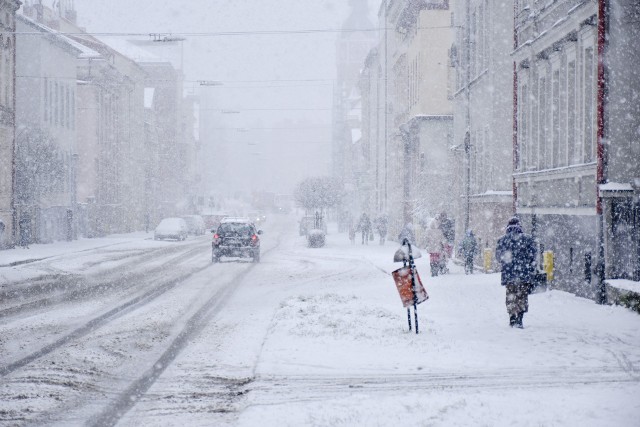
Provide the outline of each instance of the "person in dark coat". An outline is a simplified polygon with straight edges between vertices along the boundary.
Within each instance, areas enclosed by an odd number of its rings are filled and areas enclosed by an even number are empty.
[[[536,247],[534,239],[523,232],[520,221],[516,216],[509,220],[505,235],[498,240],[496,250],[496,259],[501,263],[501,284],[506,287],[506,305],[510,320],[510,326],[514,327],[523,328],[523,316],[528,310],[528,295],[533,284],[536,271]]]
[[[474,258],[477,252],[477,242],[474,235],[472,230],[468,230],[465,236],[460,245],[460,248],[464,259],[465,267],[465,274],[473,274],[474,264]]]

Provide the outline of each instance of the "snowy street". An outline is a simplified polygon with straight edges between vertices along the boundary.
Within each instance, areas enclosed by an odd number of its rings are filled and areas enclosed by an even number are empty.
[[[451,274],[430,278],[427,256],[415,261],[431,299],[418,306],[420,335],[408,331],[406,317],[390,273],[401,265],[392,262],[397,243],[351,245],[346,235],[330,230],[325,247],[311,249],[297,231],[294,217],[271,217],[263,228],[261,263],[228,260],[212,265],[209,234],[179,242],[156,242],[144,234],[76,242],[73,250],[60,243],[2,252],[0,263],[0,425],[156,425],[323,426],[346,425],[528,425],[637,426],[640,402],[640,317],[628,309],[600,305],[564,292],[550,291],[532,294],[523,330],[509,328],[499,274],[465,275],[461,267],[451,264]]]

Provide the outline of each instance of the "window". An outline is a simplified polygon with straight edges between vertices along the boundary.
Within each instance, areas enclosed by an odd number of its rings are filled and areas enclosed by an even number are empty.
[[[547,99],[547,81],[546,77],[541,77],[539,83],[539,105],[538,109],[539,113],[539,121],[538,125],[539,129],[538,135],[539,159],[537,166],[542,169],[548,168],[548,157],[547,153],[548,141],[548,122],[547,118],[548,114]],[[547,73],[541,72],[543,76]]]
[[[530,101],[532,105],[531,117],[532,129],[530,140],[529,152],[528,153],[529,156],[527,161],[529,169],[533,169],[537,167],[538,163],[538,151],[539,129],[539,110],[538,85],[539,81],[538,78],[533,78],[533,84]]]
[[[44,113],[44,121],[47,122],[49,121],[49,83],[48,78],[44,77],[44,95],[43,99]]]
[[[560,71],[556,69],[553,70],[552,83],[552,135],[550,143],[550,152],[551,158],[550,167],[558,167],[560,164],[559,150],[560,142]]]
[[[59,97],[60,95],[60,123],[61,127],[65,127],[67,118],[66,115],[67,109],[66,111],[65,92],[65,86],[61,83],[60,82],[59,88],[60,92]]]
[[[477,14],[474,10],[470,22],[470,38],[469,42],[470,54],[470,62],[471,60],[470,69],[470,75],[472,80],[476,75],[477,71],[476,66],[477,68],[477,52],[476,48],[477,38]]]
[[[71,112],[70,127],[71,129],[75,129],[75,92],[72,88],[71,93],[71,101],[70,114]]]
[[[54,81],[54,87],[53,85],[54,91],[53,90],[54,97],[53,101],[54,115],[54,119],[53,121],[54,125],[58,125],[59,121],[59,106],[58,101],[59,103],[58,92],[58,83]]]
[[[577,157],[577,149],[576,126],[576,63],[574,58],[567,64],[567,137],[568,159],[569,164],[575,164]]]
[[[585,49],[584,60],[584,136],[584,156],[583,160],[586,164],[595,160],[595,141],[596,139],[594,134],[595,126],[594,126],[596,118],[595,113],[595,100],[596,96],[595,89],[594,56],[594,51],[592,47]]]
[[[65,90],[66,99],[65,104],[66,109],[65,116],[65,126],[70,129],[70,109],[71,111],[70,104],[70,91],[68,87],[66,87]]]
[[[559,112],[559,133],[557,163],[558,166],[567,166],[567,113],[566,115],[567,107],[567,81],[565,77],[567,72],[566,57],[562,56],[560,63],[560,67],[559,106],[558,104]]]
[[[4,78],[4,62],[3,57],[4,49],[2,48],[3,44],[3,37],[1,33],[0,35],[0,78]],[[0,84],[0,102],[1,104],[4,98],[4,86]]]
[[[529,111],[528,107],[530,102],[528,96],[528,88],[527,84],[523,84],[519,96],[518,102],[520,105],[520,122],[519,126],[520,132],[519,155],[518,164],[522,170],[526,170],[528,166],[528,156],[529,148],[528,144],[529,124],[528,117]]]

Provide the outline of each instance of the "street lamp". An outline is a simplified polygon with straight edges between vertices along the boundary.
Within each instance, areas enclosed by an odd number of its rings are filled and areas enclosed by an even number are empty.
[[[410,168],[411,162],[411,137],[408,125],[406,123],[399,126],[403,147],[403,221],[405,225],[411,222],[411,166]]]
[[[469,131],[467,131],[464,138],[465,166],[465,214],[464,218],[465,224],[464,231],[469,230],[470,226],[470,203],[471,181],[471,150],[470,135]]]

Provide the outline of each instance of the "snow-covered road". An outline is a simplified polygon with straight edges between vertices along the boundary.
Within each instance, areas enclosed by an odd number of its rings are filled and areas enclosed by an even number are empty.
[[[22,263],[18,259],[0,263],[0,407],[0,425],[237,425],[244,426],[323,425],[600,425],[635,426],[640,414],[640,316],[620,307],[602,306],[557,290],[532,295],[524,330],[510,329],[504,305],[504,291],[496,274],[466,276],[454,265],[451,274],[430,279],[426,258],[416,262],[431,299],[419,306],[421,334],[407,332],[406,315],[389,273],[399,266],[391,261],[396,243],[351,246],[345,234],[330,233],[325,248],[309,249],[297,234],[295,219],[273,217],[265,227],[262,263],[228,262],[211,265],[209,235],[182,242],[158,242],[137,238],[62,254],[54,250],[40,261]]]

